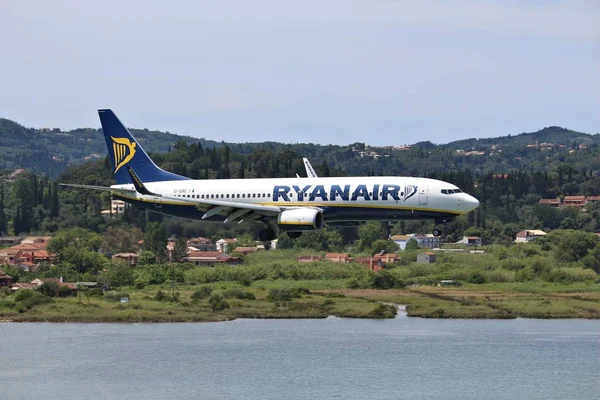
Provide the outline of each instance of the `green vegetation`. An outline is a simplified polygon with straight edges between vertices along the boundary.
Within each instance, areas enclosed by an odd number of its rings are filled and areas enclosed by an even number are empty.
[[[579,260],[569,263],[559,262],[554,240],[551,236],[546,243],[514,246],[489,246],[484,254],[461,252],[439,253],[437,264],[421,264],[411,261],[411,252],[400,252],[401,263],[376,274],[359,265],[328,262],[300,263],[294,260],[302,253],[295,250],[287,250],[256,253],[249,256],[244,266],[197,267],[184,264],[177,264],[173,276],[171,265],[152,264],[134,267],[108,261],[105,271],[96,276],[101,283],[106,278],[111,279],[113,290],[98,296],[91,291],[86,292],[81,305],[75,297],[51,297],[55,291],[0,291],[0,319],[27,321],[215,321],[242,317],[255,318],[308,318],[332,315],[348,317],[389,318],[395,316],[395,308],[388,303],[407,304],[409,316],[436,318],[600,318],[600,285],[597,272],[582,265],[589,254],[580,252]],[[437,287],[437,281],[453,278],[464,283],[458,287]],[[121,270],[129,267],[130,274],[113,274],[112,269]],[[176,282],[175,298],[171,291],[171,280],[174,276]],[[123,276],[121,284],[114,277]],[[122,298],[129,298],[127,303],[120,303]]]

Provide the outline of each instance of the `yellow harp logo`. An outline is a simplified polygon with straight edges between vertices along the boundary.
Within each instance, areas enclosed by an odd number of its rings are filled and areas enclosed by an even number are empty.
[[[134,157],[136,150],[135,151],[136,143],[131,141],[126,138],[117,138],[110,136],[113,141],[113,152],[115,165],[115,169],[114,173],[116,173],[119,169],[130,161]]]

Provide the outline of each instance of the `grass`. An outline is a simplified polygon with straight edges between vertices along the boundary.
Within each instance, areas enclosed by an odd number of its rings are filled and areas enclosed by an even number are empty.
[[[192,301],[190,295],[198,288],[194,286],[177,287],[180,302],[157,301],[152,299],[158,290],[168,292],[168,288],[155,286],[139,290],[128,288],[121,290],[130,294],[128,303],[110,302],[103,299],[85,299],[80,304],[76,297],[54,299],[54,303],[41,305],[19,312],[18,307],[7,307],[6,303],[13,300],[4,300],[4,307],[0,308],[0,320],[22,321],[75,322],[182,322],[223,321],[238,318],[324,318],[330,315],[359,318],[382,317],[375,314],[378,303],[368,299],[352,298],[329,298],[322,294],[306,294],[299,298],[295,298],[290,301],[275,302],[266,300],[269,291],[266,287],[241,288],[255,295],[256,300],[226,299],[230,307],[220,311],[212,311],[208,299]],[[220,283],[214,288],[214,292],[223,293]]]

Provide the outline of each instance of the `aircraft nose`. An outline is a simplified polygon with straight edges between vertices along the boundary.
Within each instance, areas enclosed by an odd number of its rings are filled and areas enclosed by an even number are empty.
[[[471,211],[479,207],[480,204],[478,200],[472,196],[470,195],[466,195],[465,205],[466,205],[469,211]]]

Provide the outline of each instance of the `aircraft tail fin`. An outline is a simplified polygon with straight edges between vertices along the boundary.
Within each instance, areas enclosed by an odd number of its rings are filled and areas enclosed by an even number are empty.
[[[162,181],[183,180],[190,179],[185,177],[163,170],[154,163],[128,130],[119,120],[112,110],[108,109],[103,109],[98,111],[117,184],[128,184],[132,183],[131,177],[127,170],[126,165],[134,168],[140,179],[145,182],[155,182]]]

